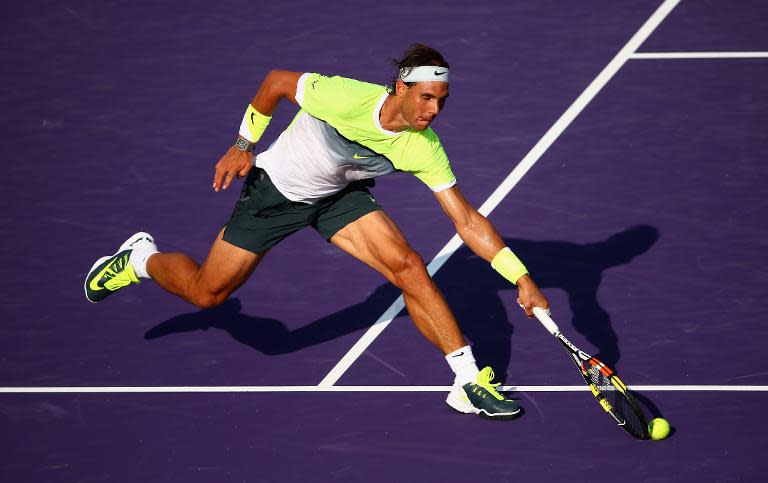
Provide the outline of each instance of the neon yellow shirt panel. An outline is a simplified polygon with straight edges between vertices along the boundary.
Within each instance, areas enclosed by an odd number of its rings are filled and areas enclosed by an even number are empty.
[[[384,157],[391,162],[395,169],[412,173],[433,190],[438,190],[455,184],[455,178],[448,159],[438,137],[431,128],[421,131],[409,130],[397,133],[384,130],[379,123],[379,113],[387,94],[384,86],[359,81],[338,76],[328,77],[312,73],[307,75],[301,96],[297,95],[297,99],[305,112],[329,124],[342,136],[348,140],[359,144]]]

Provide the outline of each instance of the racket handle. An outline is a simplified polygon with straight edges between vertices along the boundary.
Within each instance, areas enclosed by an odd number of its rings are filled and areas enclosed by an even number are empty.
[[[534,315],[551,334],[555,336],[560,332],[559,328],[547,312],[549,311],[539,307],[534,307],[532,310]]]

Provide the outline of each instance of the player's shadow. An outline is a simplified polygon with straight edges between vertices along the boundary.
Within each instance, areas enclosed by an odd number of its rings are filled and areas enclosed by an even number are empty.
[[[371,314],[384,312],[400,293],[394,285],[386,284],[379,287],[362,302],[321,318],[297,329],[290,329],[282,322],[276,319],[252,316],[243,314],[240,299],[231,298],[218,307],[197,312],[176,316],[154,327],[145,333],[144,338],[149,340],[176,333],[205,330],[212,328],[225,330],[236,340],[268,355],[275,355],[293,352],[334,339],[355,331],[369,327],[372,323]]]
[[[645,225],[630,228],[599,242],[580,244],[563,241],[537,241],[509,238],[505,240],[524,261],[541,288],[558,288],[567,292],[573,317],[573,326],[597,349],[602,360],[614,368],[620,357],[618,342],[608,314],[598,303],[597,294],[604,270],[628,263],[635,257],[647,251],[658,239],[658,229]],[[266,354],[272,355],[293,352],[369,327],[373,320],[372,314],[381,314],[400,293],[392,284],[382,284],[364,301],[323,317],[297,329],[289,329],[281,320],[243,315],[239,299],[230,299],[218,308],[180,315],[159,324],[145,334],[145,339],[154,339],[172,334],[213,328],[227,331],[234,339]],[[499,294],[503,290],[515,290],[512,286],[490,268],[488,263],[475,255],[465,246],[454,254],[436,276],[437,283],[443,291],[459,321],[462,331],[473,344],[473,350],[479,363],[497,368],[497,374],[502,381],[510,361],[510,343],[514,328],[509,319],[510,315],[519,318],[520,314],[507,314]]]

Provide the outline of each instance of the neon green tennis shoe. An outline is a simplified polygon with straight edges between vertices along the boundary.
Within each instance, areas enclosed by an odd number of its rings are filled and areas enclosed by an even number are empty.
[[[138,232],[123,243],[115,254],[103,257],[96,261],[88,272],[84,282],[85,296],[89,302],[97,303],[118,290],[131,284],[139,284],[140,280],[130,262],[130,258],[134,249],[149,244],[156,249],[152,236],[144,232]]]
[[[446,400],[447,404],[457,411],[467,414],[476,414],[485,418],[499,420],[509,420],[517,418],[523,414],[522,409],[515,400],[506,398],[496,390],[500,383],[492,383],[494,372],[490,367],[484,367],[477,376],[475,383],[468,383],[462,386],[454,386]]]

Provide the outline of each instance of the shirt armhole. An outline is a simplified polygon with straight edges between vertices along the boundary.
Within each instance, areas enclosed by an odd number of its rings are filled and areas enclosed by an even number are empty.
[[[452,181],[438,185],[431,187],[430,187],[432,191],[436,193],[450,188],[456,185],[458,181],[454,178]]]
[[[308,78],[312,73],[306,73],[302,74],[297,82],[295,98],[299,106],[303,106],[304,101],[304,97],[305,85]]]

